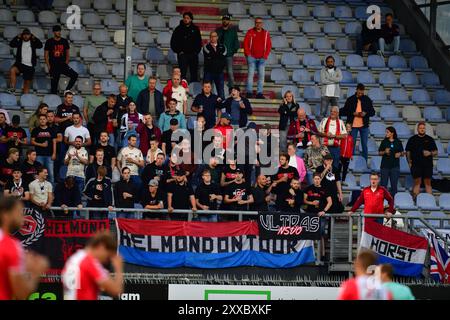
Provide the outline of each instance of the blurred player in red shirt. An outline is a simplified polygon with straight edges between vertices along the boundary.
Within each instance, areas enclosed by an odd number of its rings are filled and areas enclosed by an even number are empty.
[[[355,277],[349,279],[342,283],[340,291],[338,296],[338,300],[392,300],[392,294],[382,284],[380,277],[376,273],[372,274],[376,269],[377,261],[377,257],[375,253],[371,251],[366,250],[360,251],[354,263]]]
[[[46,271],[48,267],[48,263],[47,259],[39,255],[29,252],[25,252],[19,240],[11,236],[11,233],[18,230],[23,225],[23,205],[21,201],[12,197],[0,199],[0,300],[7,300],[16,299],[25,300],[36,288],[39,282],[40,275]]]
[[[111,234],[107,230],[99,233],[90,239],[85,249],[78,250],[68,259],[62,272],[62,280],[64,288],[64,300],[97,300],[100,291],[103,291],[112,296],[117,297],[123,292],[123,262],[121,256],[116,253],[117,249],[117,245]],[[114,278],[110,277],[107,270],[102,266],[111,263],[115,272]]]

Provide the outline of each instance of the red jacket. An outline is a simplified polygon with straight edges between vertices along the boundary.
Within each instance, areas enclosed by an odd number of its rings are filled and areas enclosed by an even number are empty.
[[[258,33],[255,28],[251,28],[246,34],[244,40],[244,53],[245,57],[250,56],[257,59],[262,58],[267,59],[270,53],[272,47],[270,35],[268,31],[263,29]]]
[[[295,136],[300,133],[305,129],[301,127],[299,122],[298,119],[294,121],[291,121],[288,131],[287,135],[288,139],[291,139],[296,143],[300,142],[301,138],[296,138]],[[314,121],[314,120],[310,119],[306,116],[307,126],[310,131],[307,135],[307,140],[309,143],[311,136],[311,134],[318,133],[318,130]]]
[[[231,146],[232,144],[233,132],[233,128],[231,125],[225,126],[218,124],[215,127],[214,125],[214,129],[222,134],[223,140],[223,148],[227,150],[227,146]],[[227,130],[231,130],[230,131],[229,135],[227,135]]]
[[[348,158],[348,159],[352,158],[353,154],[354,143],[353,138],[349,133],[346,138],[341,140],[340,145],[340,156],[344,158]]]
[[[354,212],[364,203],[364,213],[368,214],[372,213],[373,214],[384,214],[384,199],[388,200],[389,207],[388,211],[392,213],[394,212],[394,199],[385,187],[380,186],[373,192],[370,186],[363,189],[360,195],[355,203],[351,209],[352,212]]]
[[[139,137],[140,141],[139,148],[142,152],[145,159],[146,158],[148,150],[150,147],[149,142],[150,144],[150,137],[148,136],[148,132],[147,128],[143,122],[140,122],[136,128],[136,132],[139,133]],[[161,143],[161,131],[157,126],[153,125],[154,134],[159,144]]]

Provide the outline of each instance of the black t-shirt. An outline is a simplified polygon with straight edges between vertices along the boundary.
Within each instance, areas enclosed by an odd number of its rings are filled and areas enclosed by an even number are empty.
[[[91,203],[99,205],[104,205],[105,203],[104,194],[103,190],[105,181],[104,180],[100,181],[99,182],[96,178],[95,182],[95,186],[93,194],[93,199],[92,197]]]
[[[168,130],[167,130],[162,133],[161,142],[166,144],[166,155],[170,155],[172,151],[172,135],[173,131],[170,129]],[[182,137],[180,137],[178,142],[175,141],[174,143],[179,143],[182,141]]]
[[[35,180],[35,176],[37,175],[37,169],[43,165],[40,162],[36,161],[32,164],[31,165],[28,161],[24,161],[21,166],[22,178],[27,186],[28,186],[28,184]]]
[[[303,204],[303,198],[304,194],[302,190],[298,189],[297,190],[293,189],[292,190],[294,194],[290,193],[290,188],[283,193],[277,195],[277,200],[276,202],[277,210],[281,211],[296,212],[300,212],[301,207]],[[293,205],[294,206],[289,205],[288,200],[293,200],[295,201]]]
[[[8,126],[4,134],[9,140],[11,137],[15,137],[19,140],[21,140],[27,137],[27,135],[24,129],[20,127],[18,127]],[[12,141],[8,141],[7,146],[8,149],[12,148],[16,148],[20,151],[21,150],[23,145],[20,143],[16,143],[13,139]]]
[[[57,139],[57,134],[54,129],[48,127],[44,129],[40,127],[37,127],[33,129],[31,133],[31,137],[35,139],[35,142],[39,143],[43,143],[47,142],[47,147],[43,147],[35,146],[36,154],[39,156],[51,156],[53,152],[53,139]]]
[[[69,43],[66,39],[62,38],[58,40],[58,41],[53,38],[51,38],[46,41],[44,49],[45,51],[49,51],[49,61],[51,66],[61,64],[65,64],[66,62],[66,50],[70,49],[70,47]]]
[[[299,178],[299,175],[297,169],[291,166],[286,167],[288,168],[278,167],[278,172],[273,176],[272,180],[275,181],[280,179],[285,175],[287,175],[288,181],[286,182],[281,182],[277,183],[275,190],[275,194],[285,194],[290,187],[290,183],[293,178]]]
[[[73,113],[79,113],[80,111],[79,107],[73,104],[70,106],[68,106],[63,103],[57,107],[56,113],[56,117],[63,118],[68,117],[72,117]],[[64,135],[65,129],[70,126],[74,124],[73,123],[71,119],[59,123],[59,128],[61,133]]]
[[[112,161],[112,158],[116,158],[116,152],[114,147],[108,144],[106,146],[100,145],[102,144],[98,144],[90,148],[90,155],[94,156],[95,157],[96,150],[100,148],[104,150],[104,163],[110,166]]]
[[[317,207],[310,205],[308,205],[306,211],[310,213],[318,213],[323,210],[326,206],[327,202],[326,198],[328,197],[326,190],[323,186],[317,187],[315,185],[311,185],[306,188],[304,192],[307,196],[307,201],[312,201],[319,200],[319,206]]]
[[[245,183],[238,184],[234,182],[227,186],[225,193],[227,196],[228,194],[229,199],[234,199],[240,196],[242,200],[248,200],[249,196],[252,193],[246,187],[247,184]],[[247,210],[247,204],[243,204],[241,205],[236,202],[232,202],[234,203],[227,204],[226,208],[229,210]]]
[[[20,183],[14,183],[14,181],[12,179],[8,181],[5,187],[5,190],[9,190],[10,194],[16,195],[19,198],[23,197],[25,192],[27,192],[29,191],[28,184],[22,179]]]
[[[20,164],[17,162],[15,162],[11,164],[6,161],[6,159],[1,159],[0,162],[0,180],[4,182],[6,182],[12,179],[12,176],[14,169],[19,168],[20,168]]]
[[[168,171],[168,166],[163,164],[164,165],[158,166],[157,167],[156,162],[152,162],[152,163],[145,166],[141,174],[141,179],[144,185],[147,186],[150,180],[156,178],[154,177],[159,177],[159,185],[160,189],[165,187],[166,181],[166,175]]]
[[[142,196],[141,203],[144,208],[148,205],[157,205],[162,202],[164,207],[164,197],[162,192],[158,189],[155,195],[153,197],[148,189],[146,189]],[[153,212],[144,212],[143,214],[143,218],[148,219],[163,219],[165,214]]]
[[[195,196],[198,200],[200,204],[205,205],[209,207],[209,210],[217,210],[218,207],[217,200],[210,201],[210,200],[209,196],[213,194],[215,195],[219,195],[221,194],[219,185],[214,183],[207,185],[203,183],[201,183],[197,188],[195,192]]]
[[[421,137],[418,135],[413,135],[408,141],[405,150],[410,152],[411,155],[412,165],[416,167],[423,166],[428,168],[433,167],[433,156],[425,157],[424,158],[423,151],[433,151],[438,149],[433,138],[427,135]]]
[[[267,195],[266,192],[265,188],[261,188],[258,186],[256,186],[252,188],[252,194],[254,199],[254,203],[251,204],[250,209],[253,211],[268,211],[268,207],[267,203],[265,199]]]
[[[190,196],[195,194],[191,186],[185,183],[186,184],[181,185],[175,182],[175,183],[170,184],[168,192],[173,194],[172,195],[172,207],[175,209],[190,209],[191,207]]]
[[[222,172],[225,176],[225,182],[229,182],[235,179],[237,174],[237,171],[238,167],[237,167],[234,169],[232,169],[229,165],[225,165]]]
[[[325,188],[328,194],[333,198],[337,198],[338,195],[337,182],[341,180],[340,177],[340,170],[332,165],[332,172],[328,172],[323,178],[321,182],[321,186]],[[316,168],[316,172],[321,173],[325,170],[323,165],[320,166]]]

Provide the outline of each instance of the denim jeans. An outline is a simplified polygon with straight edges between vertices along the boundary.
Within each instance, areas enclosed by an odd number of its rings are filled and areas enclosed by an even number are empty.
[[[48,181],[53,184],[55,182],[54,177],[54,163],[50,156],[37,156],[36,161],[40,162],[48,171]]]
[[[252,93],[253,84],[253,80],[256,67],[258,74],[257,93],[263,93],[263,89],[265,74],[265,64],[266,60],[262,58],[256,59],[250,56],[247,57],[248,67],[248,72],[247,87],[246,89],[247,93]]]
[[[328,146],[328,150],[329,150],[331,155],[333,158],[333,167],[337,168],[337,169],[339,168],[340,158],[340,147],[332,147]]]
[[[301,157],[303,160],[303,156],[306,150],[307,149],[300,148],[302,147],[297,147],[296,152],[296,156]]]
[[[199,214],[196,220],[196,221],[207,222],[218,222],[218,215],[214,214]]]
[[[386,48],[388,50],[392,50],[395,52],[399,51],[400,41],[400,36],[395,36],[393,40],[390,44],[386,43],[384,38],[379,38],[378,43],[379,41],[379,47],[381,52],[384,53]]]
[[[234,87],[234,79],[233,62],[233,56],[229,57],[226,57],[226,63],[228,79],[228,86],[230,89],[233,85]]]
[[[85,183],[85,179],[83,178],[74,176],[74,179],[75,183],[77,186],[80,192],[81,195],[84,189]]]
[[[218,73],[220,74],[215,73],[205,72],[204,76],[204,80],[214,82],[215,88],[216,86],[217,95],[223,100],[225,99],[224,88],[224,74],[222,73]]]
[[[135,185],[136,189],[137,190],[141,190],[142,186],[142,181],[139,175],[130,175],[130,181]],[[145,188],[147,188],[146,185]]]
[[[388,184],[388,180],[390,180],[391,187],[390,190],[391,195],[394,197],[397,192],[398,178],[399,180],[400,173],[400,169],[401,168],[397,167],[396,168],[392,168],[390,169],[386,168],[382,168],[380,169],[381,173],[381,179],[380,183],[382,187],[383,186],[387,188]]]
[[[355,153],[356,147],[356,141],[358,133],[359,132],[361,140],[362,152],[362,156],[366,159],[366,163],[368,159],[368,151],[367,144],[369,132],[369,128],[367,127],[361,127],[359,128],[352,128],[351,135],[353,137],[354,143],[354,148],[353,153]]]
[[[322,96],[321,99],[320,112],[320,116],[323,118],[327,117],[329,114],[329,107],[332,106],[337,106],[338,104],[338,97],[332,97]]]

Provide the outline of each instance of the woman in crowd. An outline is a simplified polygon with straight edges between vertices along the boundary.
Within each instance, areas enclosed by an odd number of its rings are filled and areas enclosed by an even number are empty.
[[[31,116],[28,121],[29,129],[29,130],[31,133],[33,129],[40,126],[39,121],[39,115],[44,114],[42,115],[46,115],[47,113],[49,108],[47,104],[45,103],[40,103],[37,109]]]
[[[137,135],[135,131],[140,121],[143,121],[143,115],[137,112],[136,108],[136,104],[134,102],[130,102],[127,108],[127,112],[124,114],[120,120],[120,138],[119,140],[121,144],[125,139],[126,141],[127,134],[133,131],[135,135]],[[122,145],[127,146],[127,142]]]
[[[299,105],[295,102],[294,97],[292,92],[288,90],[284,93],[283,101],[278,110],[278,112],[280,115],[279,125],[280,143],[280,152],[287,152],[287,133],[291,122],[293,122],[296,116]]]
[[[381,174],[381,180],[380,185],[387,188],[388,182],[390,180],[391,187],[390,192],[393,197],[397,192],[397,186],[400,173],[400,157],[404,156],[404,151],[402,143],[397,137],[396,129],[391,126],[386,128],[386,134],[385,138],[381,143],[379,149],[379,153],[382,157],[380,170]]]

